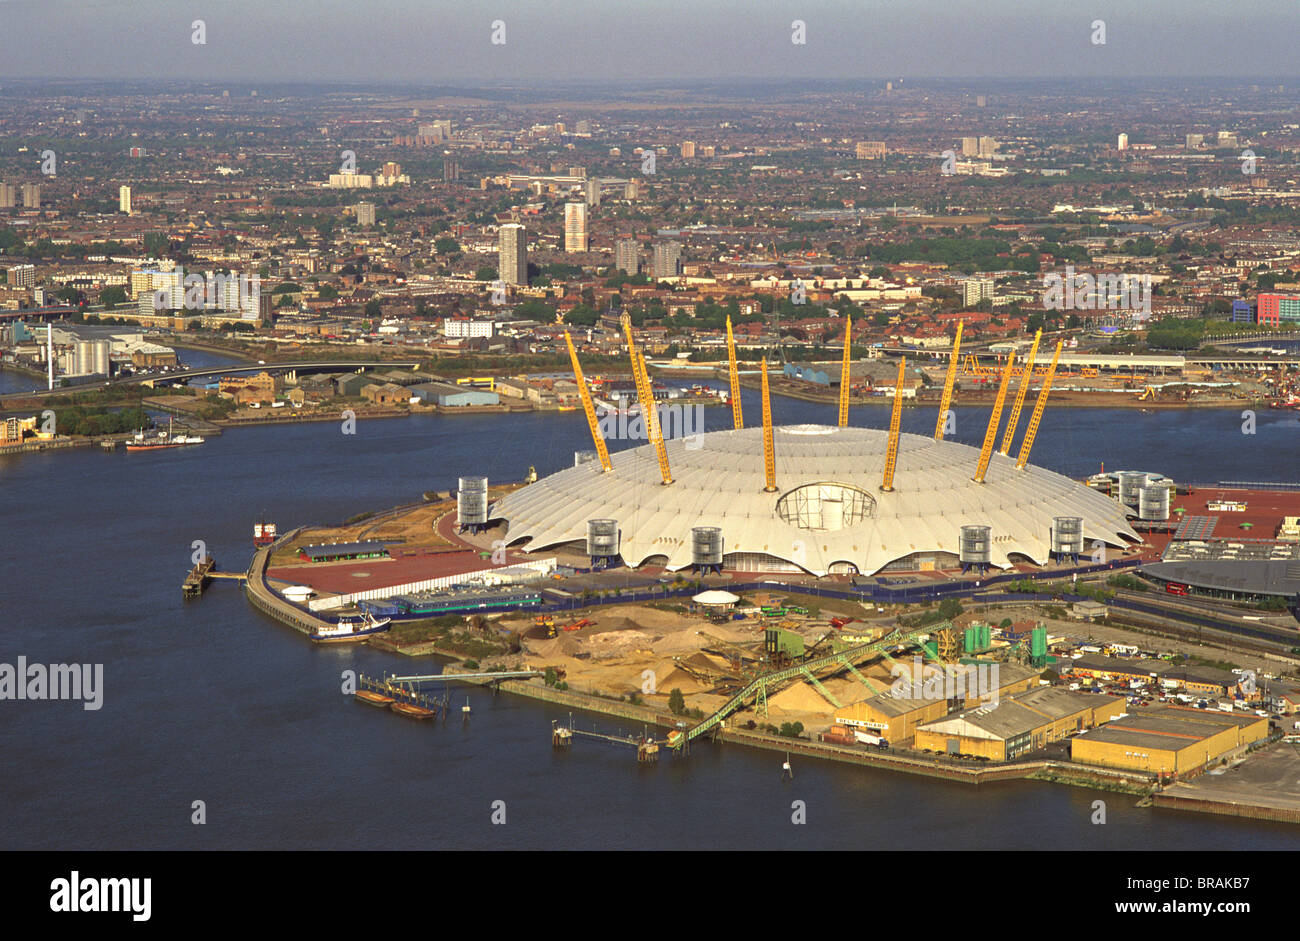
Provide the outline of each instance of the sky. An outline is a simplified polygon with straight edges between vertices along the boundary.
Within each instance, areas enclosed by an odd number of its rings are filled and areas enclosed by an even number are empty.
[[[0,77],[58,78],[466,85],[503,82],[648,84],[715,79],[826,79],[1245,76],[1283,80],[1300,72],[1295,62],[1296,37],[1300,35],[1300,3],[1292,0],[784,0],[0,0]],[[805,23],[805,44],[792,43],[795,20]],[[492,43],[493,21],[504,22],[504,43]],[[205,43],[194,43],[193,21],[203,21]],[[1105,44],[1094,42],[1096,20],[1104,21]]]

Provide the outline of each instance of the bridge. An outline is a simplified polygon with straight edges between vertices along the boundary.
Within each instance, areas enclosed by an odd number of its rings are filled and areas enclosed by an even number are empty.
[[[305,361],[301,362],[272,362],[242,365],[230,365],[165,373],[126,377],[103,384],[95,383],[80,383],[65,387],[57,387],[52,390],[40,389],[36,394],[43,396],[75,393],[110,386],[144,385],[151,387],[170,385],[190,379],[267,371],[272,373],[292,371],[300,372],[351,371],[370,369],[413,369],[419,366],[419,361],[392,361],[338,362]],[[34,394],[21,392],[0,395],[0,400],[29,398]]]
[[[299,362],[262,362],[246,365],[230,365],[200,369],[194,369],[157,375],[136,376],[115,380],[113,384],[143,383],[153,385],[164,384],[191,379],[261,371],[274,372],[296,371],[303,372],[335,371],[339,370],[356,371],[371,368],[383,369],[392,368],[414,369],[419,366],[419,361],[346,362],[303,361]]]

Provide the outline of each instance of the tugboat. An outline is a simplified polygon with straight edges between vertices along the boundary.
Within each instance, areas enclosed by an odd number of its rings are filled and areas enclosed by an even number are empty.
[[[360,619],[345,618],[332,625],[328,625],[309,635],[312,642],[326,644],[354,643],[363,641],[370,636],[388,631],[392,618],[376,619],[367,611]]]
[[[262,521],[255,523],[253,529],[253,543],[255,547],[259,548],[270,545],[275,542],[278,537],[277,526],[274,522],[268,523],[263,517]]]

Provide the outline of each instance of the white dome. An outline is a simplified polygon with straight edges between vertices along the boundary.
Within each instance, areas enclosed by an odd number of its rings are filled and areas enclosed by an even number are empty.
[[[980,452],[971,446],[909,434],[901,434],[893,492],[880,491],[888,433],[868,428],[803,425],[774,428],[776,493],[765,493],[762,427],[716,431],[665,442],[674,483],[664,487],[653,445],[646,444],[611,455],[612,471],[603,473],[598,462],[589,462],[552,474],[498,500],[489,515],[508,521],[508,542],[529,538],[528,551],[585,539],[588,519],[617,519],[621,530],[621,556],[633,567],[653,556],[666,556],[669,570],[691,565],[691,527],[720,527],[726,553],[764,553],[824,576],[834,563],[849,563],[867,575],[894,561],[918,552],[957,552],[961,525],[990,525],[992,564],[1009,566],[1009,553],[1019,553],[1039,563],[1048,561],[1053,516],[1081,517],[1086,547],[1095,539],[1115,546],[1140,537],[1127,525],[1122,507],[1104,495],[1066,477],[1031,465],[1017,472],[1013,458],[994,454],[983,485],[972,481]]]

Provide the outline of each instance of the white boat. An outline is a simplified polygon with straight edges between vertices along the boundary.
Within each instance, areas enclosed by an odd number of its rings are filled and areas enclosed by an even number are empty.
[[[367,611],[361,618],[344,618],[334,624],[325,626],[309,635],[312,641],[318,643],[353,643],[362,641],[370,636],[387,631],[391,622],[391,618],[377,619]]]

